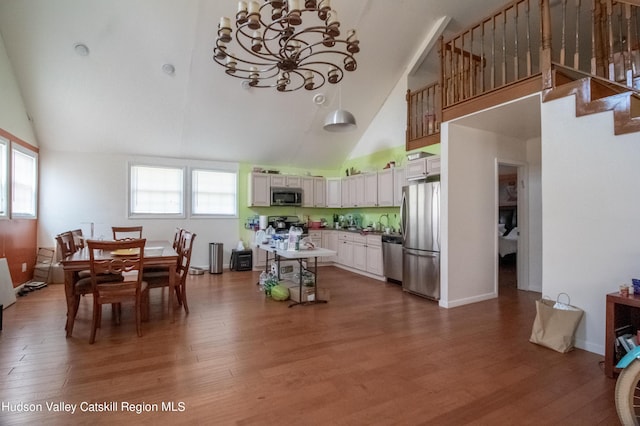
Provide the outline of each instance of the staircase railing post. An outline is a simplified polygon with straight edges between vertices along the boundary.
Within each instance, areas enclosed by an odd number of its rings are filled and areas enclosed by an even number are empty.
[[[541,18],[541,29],[542,37],[541,44],[540,67],[542,75],[542,90],[553,89],[552,68],[552,45],[551,22],[551,17],[549,0],[540,0]]]

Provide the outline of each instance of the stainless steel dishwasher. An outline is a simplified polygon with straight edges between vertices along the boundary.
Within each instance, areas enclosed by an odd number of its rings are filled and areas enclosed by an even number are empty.
[[[402,236],[397,234],[383,234],[382,237],[383,272],[388,281],[402,283],[403,265],[403,253]]]

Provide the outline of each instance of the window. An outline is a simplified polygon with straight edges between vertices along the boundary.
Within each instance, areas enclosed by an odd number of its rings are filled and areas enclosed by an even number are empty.
[[[199,169],[192,169],[191,178],[192,197],[191,212],[192,216],[237,216],[237,173],[228,171]]]
[[[7,183],[8,179],[8,170],[7,155],[9,142],[5,139],[0,137],[0,217],[4,218],[8,218],[8,187]]]
[[[11,168],[12,186],[11,213],[12,217],[27,218],[35,218],[37,214],[37,154],[17,144],[13,144],[12,149],[12,170]]]
[[[129,216],[135,216],[146,215],[155,216],[159,215],[167,217],[184,217],[184,167],[131,164],[130,169],[130,200]]]

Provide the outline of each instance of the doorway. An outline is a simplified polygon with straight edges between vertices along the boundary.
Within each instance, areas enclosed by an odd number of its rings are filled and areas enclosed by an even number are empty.
[[[496,166],[497,170],[496,191],[497,241],[496,265],[497,289],[498,295],[503,291],[511,289],[528,289],[528,257],[526,241],[528,237],[527,229],[527,204],[528,196],[527,192],[528,186],[526,178],[527,174],[526,164],[521,164],[498,161]]]
[[[497,209],[498,252],[497,260],[498,266],[498,287],[500,292],[506,289],[516,289],[518,284],[517,275],[517,261],[518,223],[517,218],[518,192],[517,167],[503,164],[498,164],[498,185],[497,189],[498,197]]]

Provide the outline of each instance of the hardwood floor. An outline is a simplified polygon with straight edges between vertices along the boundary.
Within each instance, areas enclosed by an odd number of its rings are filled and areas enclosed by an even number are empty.
[[[180,311],[172,325],[164,311],[167,289],[152,289],[150,321],[143,324],[143,337],[137,338],[131,308],[123,305],[121,325],[111,323],[111,309],[105,309],[95,345],[89,345],[91,296],[82,299],[72,338],[65,338],[64,330],[66,311],[62,285],[52,285],[21,298],[4,312],[4,329],[0,334],[0,425],[126,424],[353,425],[459,425],[463,424],[608,425],[618,424],[614,403],[615,381],[606,377],[599,364],[603,357],[580,350],[563,355],[528,342],[538,294],[522,292],[509,287],[500,288],[501,298],[448,310],[439,308],[437,303],[404,293],[399,286],[369,279],[332,267],[321,268],[319,282],[332,291],[329,304],[288,307],[288,303],[266,299],[257,289],[258,272],[238,272],[188,277],[190,315]],[[48,411],[47,403],[78,404],[75,414]],[[117,410],[96,413],[79,410],[100,406],[79,406],[83,403],[103,403],[102,409],[116,406]],[[16,412],[18,403],[40,405],[43,411]],[[146,405],[140,415],[126,410]],[[165,411],[172,402],[175,412]]]

